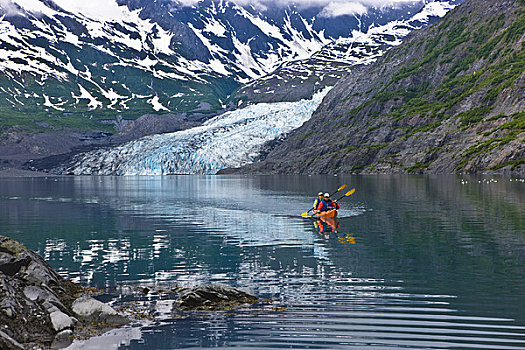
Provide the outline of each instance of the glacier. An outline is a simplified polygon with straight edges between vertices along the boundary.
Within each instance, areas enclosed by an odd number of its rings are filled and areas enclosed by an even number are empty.
[[[155,175],[178,174],[215,174],[221,169],[246,165],[256,160],[264,149],[264,144],[283,136],[300,126],[310,118],[330,89],[326,88],[316,93],[311,99],[305,99],[295,102],[259,103],[216,116],[198,127],[172,133],[148,136],[113,148],[96,150],[76,156],[68,166],[55,170],[56,172],[78,175]]]

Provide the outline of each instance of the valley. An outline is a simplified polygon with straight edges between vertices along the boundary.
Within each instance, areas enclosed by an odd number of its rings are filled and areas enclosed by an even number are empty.
[[[359,173],[427,173],[523,171],[524,70],[523,65],[523,3],[519,1],[484,2],[436,1],[408,2],[398,6],[370,8],[366,13],[328,17],[323,6],[262,8],[221,1],[203,1],[190,7],[166,0],[154,2],[120,0],[102,12],[82,12],[62,1],[19,6],[2,15],[0,81],[0,94],[4,93],[0,145],[0,165],[65,174],[183,174],[224,172],[316,174]],[[140,170],[124,170],[127,157],[110,155],[133,154],[138,144],[147,144],[152,153],[137,151],[144,157]],[[236,115],[227,133],[206,131],[214,122],[230,120]],[[243,131],[250,122],[263,120],[279,127],[255,126],[252,134]],[[285,103],[310,106],[302,113],[290,115]],[[328,87],[334,87],[322,102],[306,103],[326,92]],[[172,140],[184,140],[185,149],[177,152]],[[227,149],[236,150],[237,154],[220,159]]]

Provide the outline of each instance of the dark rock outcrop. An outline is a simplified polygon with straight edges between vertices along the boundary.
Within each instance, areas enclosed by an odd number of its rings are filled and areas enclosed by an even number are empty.
[[[252,304],[258,301],[258,298],[255,296],[232,287],[216,284],[212,285],[199,286],[187,289],[183,289],[180,293],[179,299],[174,302],[174,307],[184,311],[195,310],[227,309],[244,304]]]
[[[22,129],[14,127],[7,132],[3,134],[0,140],[0,165],[17,168],[26,162],[33,159],[38,159],[54,155],[68,153],[75,149],[96,146],[107,142],[111,134],[99,132],[91,132],[71,131],[59,133],[53,131],[38,133],[26,133]]]
[[[123,126],[120,133],[111,137],[110,143],[116,144],[133,140],[149,135],[173,132],[183,130],[200,125],[200,123],[196,121],[188,119],[184,114],[170,114],[160,115],[148,114],[142,116],[136,120],[130,121]]]
[[[14,349],[23,349],[28,344],[36,344],[47,347],[54,343],[66,343],[71,342],[76,328],[89,327],[94,328],[103,326],[104,328],[121,325],[127,320],[120,316],[110,307],[92,298],[85,296],[79,299],[77,298],[84,294],[84,289],[59,275],[37,254],[29,250],[19,243],[7,237],[0,236],[0,326],[0,348],[5,350]]]
[[[72,328],[75,321],[73,314],[70,308],[76,294],[80,292],[81,288],[60,276],[38,255],[13,240],[0,235],[0,324],[4,325],[1,332],[2,349],[19,349],[21,343],[28,343],[37,342],[47,344],[52,343],[58,333]]]
[[[77,154],[100,148],[111,147],[149,135],[173,132],[183,130],[200,125],[200,122],[181,114],[170,114],[160,115],[146,114],[134,121],[124,120],[120,117],[114,120],[107,120],[108,124],[113,124],[118,133],[92,132],[85,132],[74,130],[57,132],[29,133],[24,132],[15,127],[3,135],[3,139],[0,139],[0,165],[6,168],[45,171],[69,160]]]

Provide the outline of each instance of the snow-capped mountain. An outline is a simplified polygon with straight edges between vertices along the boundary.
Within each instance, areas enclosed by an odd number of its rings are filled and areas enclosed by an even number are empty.
[[[393,20],[383,25],[372,24],[364,32],[362,28],[353,30],[349,37],[343,37],[333,40],[307,59],[284,62],[270,74],[244,85],[236,91],[235,97],[239,106],[249,103],[260,102],[285,101],[293,101],[311,96],[315,92],[327,86],[333,86],[342,77],[349,72],[353,65],[370,64],[392,47],[400,45],[405,37],[413,31],[427,26],[435,22],[456,6],[457,2],[447,1],[436,1],[427,3],[417,12],[405,19]]]
[[[374,37],[379,38],[371,28],[384,28],[395,21],[405,22],[417,13],[428,13],[428,5],[447,10],[460,1],[408,1],[386,8],[371,8],[362,13],[337,15],[327,13],[326,6],[281,5],[261,7],[219,0],[205,0],[189,4],[168,0],[93,0],[86,2],[75,0],[0,0],[0,115],[20,118],[27,123],[34,122],[84,128],[100,127],[99,121],[114,119],[118,113],[131,120],[146,113],[191,113],[197,118],[212,115],[234,106],[230,95],[242,85],[266,76],[277,69],[284,70],[292,66],[311,72],[306,62],[314,58],[316,65],[313,75],[318,75],[319,65],[327,67],[329,78],[333,63],[340,72],[361,59],[382,53],[381,44]],[[395,43],[399,39],[396,33],[383,33],[383,39]],[[423,15],[422,26],[431,17]],[[368,33],[365,40],[361,40],[362,33]],[[11,120],[7,124],[17,124]]]
[[[326,46],[308,59],[283,65],[276,71],[245,86],[238,94],[251,92],[250,101],[262,100],[261,96],[281,96],[292,101],[286,102],[261,102],[245,106],[241,103],[235,111],[222,114],[209,120],[202,126],[173,133],[150,136],[110,149],[101,149],[79,155],[66,165],[53,170],[56,172],[79,175],[151,175],[174,174],[216,174],[220,169],[240,167],[257,160],[265,150],[265,144],[285,135],[300,126],[309,119],[321,102],[330,88],[320,88],[345,73],[350,66],[357,64],[367,64],[372,62],[386,50],[401,43],[402,39],[411,32],[442,16],[453,6],[445,3],[429,3],[419,12],[407,20],[391,22],[385,25],[370,28],[367,33],[354,32],[351,39],[340,39]],[[299,93],[305,94],[304,99],[297,101]],[[302,87],[297,89],[296,84]],[[292,93],[296,94],[290,99]]]

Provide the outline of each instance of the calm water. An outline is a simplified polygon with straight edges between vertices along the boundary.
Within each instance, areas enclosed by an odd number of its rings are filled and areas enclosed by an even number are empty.
[[[41,254],[61,274],[79,283],[109,290],[124,284],[161,285],[189,285],[218,282],[241,288],[273,301],[270,305],[228,313],[175,318],[167,311],[154,323],[130,326],[73,346],[82,349],[168,349],[190,347],[296,348],[443,349],[525,349],[525,183],[512,178],[393,176],[319,177],[280,177],[167,176],[162,177],[74,177],[51,179],[0,179],[0,231]],[[320,225],[297,216],[311,205],[312,196],[320,190],[333,190],[344,183],[357,192],[342,202],[340,225],[336,232],[320,233]]]

